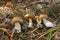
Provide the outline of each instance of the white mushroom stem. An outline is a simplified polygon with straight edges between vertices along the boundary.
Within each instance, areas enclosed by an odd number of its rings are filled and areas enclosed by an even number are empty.
[[[33,27],[33,24],[32,19],[29,19],[29,23],[28,27],[31,28]]]
[[[12,36],[16,30],[17,33],[19,33],[21,32],[21,26],[19,22],[17,22],[16,21],[15,26],[12,31]]]
[[[42,27],[41,21],[40,21],[37,19],[36,18],[37,24],[38,27]]]
[[[44,23],[46,27],[54,27],[54,24],[53,23],[49,21],[44,18],[43,19],[43,23]]]

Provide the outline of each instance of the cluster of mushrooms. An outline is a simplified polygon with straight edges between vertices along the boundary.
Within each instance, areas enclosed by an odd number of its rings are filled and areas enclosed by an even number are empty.
[[[36,25],[37,27],[42,27],[43,24],[45,25],[46,27],[54,27],[54,24],[46,19],[48,17],[47,14],[41,14],[39,16],[35,16],[34,14],[27,14],[24,17],[21,17],[21,16],[16,16],[11,19],[11,21],[10,21],[11,25],[14,25],[14,28],[12,29],[12,33],[8,31],[7,29],[4,28],[0,28],[2,30],[8,35],[8,37],[12,38],[14,33],[16,32],[16,33],[21,33],[22,30],[21,29],[22,27],[21,27],[22,26],[21,23],[24,23],[24,21],[28,21],[29,23],[28,23],[28,28],[32,29],[33,28],[33,20],[35,20],[38,23]],[[42,23],[44,23],[42,24]]]
[[[20,16],[14,15],[11,9],[7,7],[0,7],[0,19],[4,19],[6,21],[0,24],[1,25],[2,25],[6,22],[8,21],[11,25],[14,25],[14,27],[12,27],[12,31],[10,31],[7,29],[2,27],[1,29],[0,27],[0,31],[1,30],[6,33],[7,36],[12,40],[13,37],[15,32],[17,33],[21,33],[22,30],[20,29],[24,26],[20,25],[25,22],[23,21],[27,21],[28,23],[28,28],[33,29],[31,28],[35,28],[34,27],[33,23],[34,25],[33,21],[37,22],[36,23],[36,27],[40,27],[40,28],[44,25],[47,27],[54,27],[54,24],[51,22],[47,20],[48,16],[47,14],[40,14],[39,16],[35,16],[35,15],[31,13],[32,14],[25,14],[24,17]],[[9,15],[13,17],[10,19],[6,17],[7,15],[8,13],[8,17]],[[4,12],[3,13],[3,11],[4,11]],[[9,12],[7,12],[7,11],[8,11]]]

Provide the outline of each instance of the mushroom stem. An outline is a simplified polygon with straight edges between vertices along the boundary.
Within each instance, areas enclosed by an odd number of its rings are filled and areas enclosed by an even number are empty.
[[[14,29],[13,27],[12,36],[16,30],[17,33],[21,32],[21,26],[19,22],[16,22],[15,25]]]
[[[41,21],[40,21],[37,19],[36,18],[37,23],[37,27],[42,27]]]
[[[44,18],[43,17],[43,22],[46,27],[54,27],[54,24],[46,19]]]
[[[33,24],[32,19],[29,19],[29,23],[28,27],[31,28],[32,28]]]

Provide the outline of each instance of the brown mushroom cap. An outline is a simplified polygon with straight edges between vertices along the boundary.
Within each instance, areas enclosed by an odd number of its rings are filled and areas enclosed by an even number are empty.
[[[47,18],[49,16],[46,14],[42,14],[38,17],[40,21],[41,20],[44,18]]]
[[[35,19],[35,15],[33,14],[27,14],[23,17],[25,17],[25,20],[29,20],[31,18],[33,21]]]
[[[17,17],[19,16],[15,17],[11,20],[11,24],[16,24],[14,23],[18,22],[22,23],[23,21],[22,17]]]

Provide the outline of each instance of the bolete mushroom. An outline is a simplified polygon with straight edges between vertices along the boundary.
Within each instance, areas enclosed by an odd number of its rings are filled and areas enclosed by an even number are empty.
[[[16,16],[18,17],[14,17],[11,21],[11,24],[14,24],[15,26],[13,29],[12,33],[13,35],[15,31],[18,33],[22,32],[21,31],[21,24],[19,24],[23,22],[23,20],[21,16],[20,17]]]
[[[31,28],[33,28],[33,24],[32,20],[36,19],[35,18],[35,15],[33,14],[27,14],[24,16],[27,21],[29,21],[28,27]]]
[[[43,18],[47,18],[48,16],[45,14],[40,14],[39,16],[35,16],[37,22],[37,26],[40,27],[42,27],[42,24],[41,23],[43,22]]]

